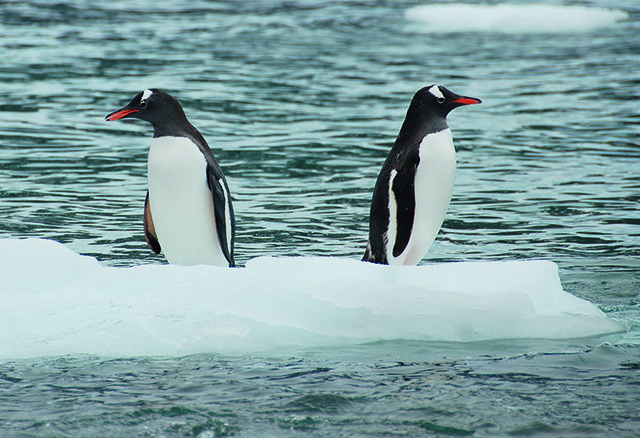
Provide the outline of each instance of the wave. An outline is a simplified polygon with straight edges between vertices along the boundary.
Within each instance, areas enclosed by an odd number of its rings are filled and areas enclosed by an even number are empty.
[[[405,19],[411,23],[407,30],[428,33],[471,32],[524,33],[564,33],[587,32],[612,25],[617,22],[628,18],[628,14],[623,10],[578,6],[566,6],[543,4],[515,4],[504,3],[493,5],[477,5],[463,4],[429,5],[418,6],[410,8],[405,11]]]
[[[536,338],[556,339],[595,336],[622,331],[622,325],[608,318],[595,305],[562,291],[556,264],[546,261],[475,262],[446,263],[415,267],[388,267],[339,258],[311,257],[256,258],[244,268],[231,269],[211,266],[144,265],[127,268],[105,267],[93,258],[79,255],[57,242],[38,239],[1,239],[0,244],[0,276],[2,283],[0,294],[0,356],[7,358],[25,358],[83,353],[119,357],[158,355],[171,356],[210,352],[243,353],[281,348],[344,345],[396,339],[434,341],[474,341],[495,339]]]

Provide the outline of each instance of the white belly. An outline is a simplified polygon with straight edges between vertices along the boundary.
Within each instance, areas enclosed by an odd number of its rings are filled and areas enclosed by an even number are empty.
[[[413,227],[407,247],[397,258],[393,257],[391,244],[387,249],[387,257],[390,265],[415,265],[422,259],[429,249],[438,233],[449,205],[453,189],[456,166],[455,150],[450,129],[446,129],[437,133],[427,135],[421,143],[419,152],[420,160],[416,173],[414,189],[415,189],[415,211]]]
[[[152,140],[148,161],[148,176],[149,202],[156,233],[164,255],[170,263],[184,265],[207,264],[229,266],[218,243],[212,197],[206,181],[206,161],[203,155],[192,141],[183,137],[160,137]]]

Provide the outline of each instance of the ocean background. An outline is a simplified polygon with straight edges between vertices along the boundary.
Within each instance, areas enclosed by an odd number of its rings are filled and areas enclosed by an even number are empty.
[[[458,93],[483,99],[483,104],[456,110],[448,117],[457,151],[458,168],[452,201],[440,233],[423,264],[454,261],[543,259],[558,263],[564,289],[593,303],[628,330],[608,337],[561,340],[523,339],[459,342],[387,340],[364,344],[257,351],[234,355],[217,352],[185,356],[102,356],[67,354],[19,359],[0,356],[0,436],[125,436],[130,437],[223,436],[640,436],[640,4],[626,1],[549,1],[553,12],[524,1],[511,3],[530,7],[521,19],[517,10],[501,10],[494,1],[471,3],[438,2],[439,10],[420,11],[416,1],[219,1],[119,0],[107,2],[0,1],[0,238],[51,238],[112,268],[166,263],[145,247],[142,223],[150,126],[140,121],[104,122],[105,115],[125,105],[138,91],[159,87],[178,97],[191,121],[208,140],[230,184],[237,221],[236,261],[241,265],[258,256],[336,256],[359,259],[366,245],[370,199],[376,177],[398,131],[414,91],[437,82]],[[37,275],[42,266],[25,266],[23,276]]]

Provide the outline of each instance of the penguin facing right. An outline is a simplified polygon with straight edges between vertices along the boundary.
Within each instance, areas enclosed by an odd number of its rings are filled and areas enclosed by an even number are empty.
[[[369,240],[362,260],[374,263],[394,265],[416,265],[429,250],[441,226],[452,195],[456,166],[455,150],[450,129],[446,120],[448,113],[457,107],[481,103],[480,99],[458,95],[440,85],[431,85],[416,92],[411,102],[398,136],[378,176],[372,200],[370,214]]]

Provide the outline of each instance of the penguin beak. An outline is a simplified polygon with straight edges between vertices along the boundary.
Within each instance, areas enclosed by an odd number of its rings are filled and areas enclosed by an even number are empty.
[[[479,99],[471,97],[461,96],[451,102],[453,103],[457,103],[463,105],[480,104],[482,101]]]
[[[121,119],[139,111],[138,109],[129,109],[126,107],[124,108],[116,111],[107,115],[105,118],[108,121],[113,121]]]

